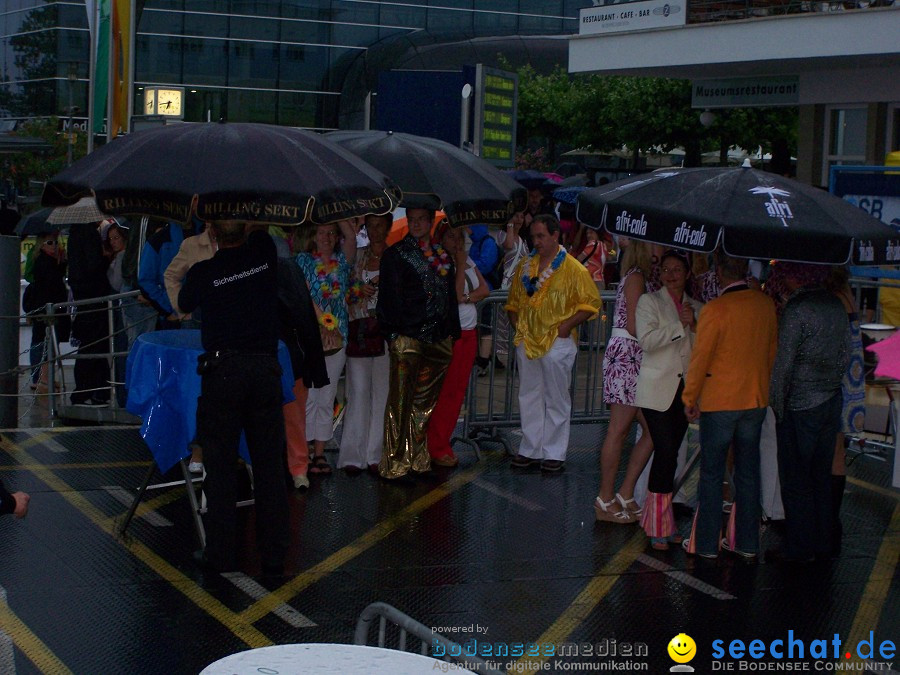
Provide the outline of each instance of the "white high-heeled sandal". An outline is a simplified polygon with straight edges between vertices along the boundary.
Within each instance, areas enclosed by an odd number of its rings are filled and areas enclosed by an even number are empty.
[[[615,493],[615,498],[621,507],[636,519],[640,518],[642,514],[642,507],[638,505],[634,498],[625,500],[619,493]]]
[[[615,511],[611,511],[610,508],[617,503],[616,499],[605,502],[598,496],[595,500],[594,506],[597,520],[603,522],[611,522],[619,524],[626,524],[634,522],[634,518],[627,510]]]

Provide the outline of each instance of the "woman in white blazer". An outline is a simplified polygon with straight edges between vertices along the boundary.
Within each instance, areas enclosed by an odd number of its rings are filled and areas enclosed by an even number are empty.
[[[681,251],[669,250],[661,257],[661,280],[664,286],[659,291],[641,296],[637,305],[636,316],[637,338],[643,350],[643,358],[636,388],[635,405],[641,408],[653,442],[654,452],[648,484],[648,493],[640,522],[651,540],[651,547],[657,550],[667,550],[670,543],[680,543],[681,537],[676,534],[672,502],[672,494],[678,450],[688,425],[681,400],[684,379],[690,360],[694,339],[697,316],[702,305],[686,294],[685,289],[690,273],[688,259]]]

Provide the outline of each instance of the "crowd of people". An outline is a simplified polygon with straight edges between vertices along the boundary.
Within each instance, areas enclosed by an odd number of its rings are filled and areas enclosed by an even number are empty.
[[[569,392],[580,324],[598,317],[601,291],[614,281],[617,295],[603,361],[603,398],[611,415],[600,453],[601,483],[594,505],[597,521],[642,525],[655,551],[682,544],[690,554],[714,559],[722,548],[750,560],[759,553],[760,498],[779,481],[787,545],[772,558],[801,563],[840,550],[839,508],[844,482],[842,433],[861,432],[862,390],[859,323],[843,270],[781,262],[766,271],[765,290],[745,262],[716,251],[713,259],[593,231],[576,222],[570,209],[551,209],[539,190],[532,190],[526,210],[512,215],[506,227],[453,229],[427,208],[406,208],[408,234],[389,247],[390,213],[285,231],[236,221],[163,223],[149,233],[132,271],[124,251],[134,240],[122,223],[85,223],[70,227],[68,260],[54,232],[38,235],[33,278],[36,307],[66,299],[65,277],[76,301],[137,288],[138,300],[122,306],[116,324],[126,350],[141,331],[199,328],[205,353],[199,368],[203,378],[196,437],[191,444],[191,471],[207,471],[210,517],[207,563],[221,572],[234,567],[235,476],[238,436],[245,431],[256,483],[259,545],[265,569],[280,570],[288,539],[283,485],[285,470],[298,490],[333,472],[324,450],[333,439],[341,374],[346,375],[343,427],[336,467],[352,476],[366,471],[389,481],[410,482],[414,476],[459,464],[450,444],[473,369],[516,368],[523,439],[510,466],[557,473],[565,467],[571,412]],[[673,512],[676,475],[688,424],[699,420],[701,457],[698,507],[689,537],[679,534]],[[104,402],[110,376],[105,359],[78,360],[72,402]],[[71,327],[86,353],[105,351],[106,315],[84,304]],[[283,405],[275,353],[279,338],[288,346],[294,378],[294,400]],[[41,368],[45,326],[35,317],[32,342],[33,388],[47,387]],[[508,291],[505,313],[479,317],[478,303],[495,289]],[[722,478],[729,460],[734,469],[727,527],[723,522]],[[618,490],[616,484],[623,448],[636,421],[639,428]]]

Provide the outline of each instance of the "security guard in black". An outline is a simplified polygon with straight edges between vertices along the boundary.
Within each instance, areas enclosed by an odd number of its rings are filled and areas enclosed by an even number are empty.
[[[241,431],[245,433],[253,469],[257,541],[263,574],[281,574],[289,541],[288,505],[284,469],[285,454],[280,369],[277,358],[278,335],[276,249],[268,233],[258,230],[244,238],[244,224],[233,221],[213,224],[219,249],[212,259],[196,263],[189,271],[179,295],[179,307],[184,313],[202,309],[201,337],[206,353],[200,357],[201,396],[198,402],[198,435],[203,441],[207,477],[204,486],[208,501],[206,565],[211,572],[236,571],[236,526],[237,475],[235,469]]]

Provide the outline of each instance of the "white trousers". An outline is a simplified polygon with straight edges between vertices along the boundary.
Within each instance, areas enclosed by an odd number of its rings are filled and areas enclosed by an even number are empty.
[[[570,431],[571,400],[569,391],[572,370],[577,350],[574,340],[570,338],[557,338],[549,352],[539,359],[531,360],[527,358],[522,343],[516,347],[516,355],[520,381],[518,398],[523,436],[518,453],[531,459],[565,460],[567,451]]]
[[[346,407],[343,423],[343,430],[338,459],[337,467],[352,466],[365,469],[368,465],[379,463],[382,453],[384,430],[384,414],[389,391],[390,369],[389,356],[386,349],[385,354],[375,357],[352,357],[347,359],[346,370]]]
[[[778,469],[776,432],[774,410],[769,406],[761,429],[760,444],[760,469],[761,501],[762,512],[769,520],[781,520],[785,518],[784,508],[782,502]]]
[[[329,441],[333,436],[334,402],[340,375],[346,360],[345,348],[338,352],[325,358],[327,374],[329,379],[329,384],[322,388],[313,388],[309,390],[306,406],[306,435],[307,441]]]

